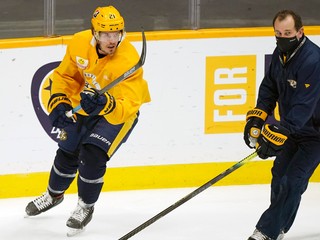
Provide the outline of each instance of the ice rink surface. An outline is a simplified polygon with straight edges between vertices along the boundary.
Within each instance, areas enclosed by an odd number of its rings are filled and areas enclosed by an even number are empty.
[[[77,203],[77,196],[69,193],[60,205],[53,209],[35,217],[25,218],[24,208],[32,198],[4,199],[0,200],[0,224],[1,228],[0,235],[0,240],[57,240],[61,239],[98,240],[116,240],[142,224],[196,189],[197,188],[184,188],[180,189],[170,189],[112,192],[103,192],[95,208],[93,219],[82,234],[71,238],[66,236],[67,228],[64,224]],[[248,186],[214,186],[207,189],[139,232],[129,239],[154,240],[247,240],[254,229],[256,222],[269,203],[269,185],[250,185]],[[311,183],[306,193],[304,194],[296,220],[290,232],[285,236],[285,240],[320,240],[320,225],[319,221],[320,207],[320,183]]]

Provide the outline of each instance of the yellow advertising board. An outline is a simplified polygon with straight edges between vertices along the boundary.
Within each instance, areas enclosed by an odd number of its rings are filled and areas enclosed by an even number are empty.
[[[206,57],[206,70],[205,105],[205,133],[208,134],[231,133],[243,132],[245,118],[247,111],[255,106],[256,92],[256,55],[247,55],[243,56],[210,56]]]

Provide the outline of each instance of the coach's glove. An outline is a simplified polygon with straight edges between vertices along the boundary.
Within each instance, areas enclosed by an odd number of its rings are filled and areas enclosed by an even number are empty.
[[[114,109],[116,105],[116,103],[114,97],[107,92],[101,94],[98,94],[97,90],[93,89],[94,88],[89,88],[80,93],[81,98],[80,103],[83,110],[89,115],[105,115],[111,113]]]
[[[289,133],[289,131],[285,128],[277,125],[271,124],[265,124],[261,134],[258,139],[256,146],[258,156],[263,159],[274,156],[277,156],[280,151],[281,151],[284,144],[288,137]]]
[[[68,97],[65,94],[59,93],[55,94],[53,94],[50,98],[48,104],[49,118],[52,124],[52,126],[59,128],[63,128],[70,124],[74,124],[76,116],[75,115],[71,118],[66,117],[66,112],[72,110],[72,107],[71,102]]]
[[[256,108],[249,111],[248,112],[246,116],[246,123],[244,131],[244,137],[243,137],[246,144],[249,148],[254,148],[256,145],[257,140],[260,135],[262,127],[268,115],[267,113],[260,109]]]

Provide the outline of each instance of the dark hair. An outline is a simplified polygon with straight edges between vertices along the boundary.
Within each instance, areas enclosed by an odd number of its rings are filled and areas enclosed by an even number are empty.
[[[299,31],[303,25],[302,22],[301,18],[298,14],[291,10],[280,10],[275,16],[273,20],[273,27],[277,18],[280,21],[284,20],[287,16],[292,16],[295,23],[295,27],[296,31]]]

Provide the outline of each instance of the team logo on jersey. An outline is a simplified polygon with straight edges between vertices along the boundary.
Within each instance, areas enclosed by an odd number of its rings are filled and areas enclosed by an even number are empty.
[[[31,88],[31,95],[33,107],[37,117],[43,128],[50,138],[57,142],[60,136],[60,129],[58,128],[52,127],[51,123],[48,117],[47,106],[48,101],[50,97],[51,89],[52,82],[49,76],[52,72],[61,62],[51,62],[39,68],[35,73],[32,79]]]
[[[296,88],[297,86],[297,82],[298,81],[289,79],[287,80],[292,88]]]
[[[82,58],[78,56],[76,56],[76,63],[79,68],[84,69],[88,66],[89,61],[86,59]]]

